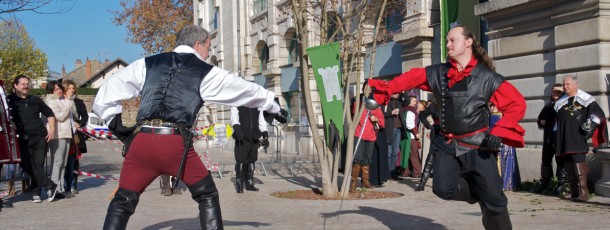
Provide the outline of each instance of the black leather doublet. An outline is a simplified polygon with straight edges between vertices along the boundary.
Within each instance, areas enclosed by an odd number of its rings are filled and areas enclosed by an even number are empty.
[[[460,135],[473,132],[489,126],[489,110],[487,104],[490,98],[499,86],[504,82],[504,78],[500,75],[491,71],[479,62],[471,72],[470,76],[466,77],[452,87],[448,89],[448,82],[447,73],[450,67],[449,63],[426,66],[426,72],[427,80],[439,105],[437,108],[437,114],[440,120],[440,124],[442,132]]]
[[[259,128],[259,119],[260,111],[256,108],[250,108],[242,106],[237,107],[239,115],[239,120],[241,127],[243,133],[244,139],[251,141],[255,141],[259,139],[262,135],[262,134]]]
[[[152,56],[145,58],[146,68],[146,79],[141,94],[141,102],[137,117],[138,122],[155,119],[160,119],[166,122],[170,122],[182,124],[189,128],[191,127],[199,110],[204,103],[200,95],[200,86],[203,79],[210,71],[213,67],[190,53],[181,53],[169,52]]]

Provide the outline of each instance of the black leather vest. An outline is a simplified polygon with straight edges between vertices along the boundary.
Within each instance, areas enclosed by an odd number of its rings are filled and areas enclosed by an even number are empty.
[[[256,108],[250,108],[243,106],[239,106],[241,107],[237,107],[239,116],[239,120],[241,127],[243,133],[244,139],[251,141],[258,140],[262,135],[262,134],[259,128],[259,117],[260,111]]]
[[[152,56],[145,58],[146,70],[146,79],[141,94],[141,102],[137,117],[138,122],[155,119],[160,119],[166,122],[180,123],[190,128],[195,120],[198,112],[203,103],[200,93],[200,86],[203,79],[213,67],[195,56],[194,54],[169,52]]]
[[[489,113],[487,103],[495,91],[504,81],[502,76],[491,71],[482,64],[477,64],[469,76],[457,83],[451,88],[446,87],[448,83],[447,72],[450,67],[449,63],[426,66],[426,72],[427,80],[433,92],[438,103],[437,114],[440,120],[441,130],[446,133],[450,133],[459,135],[473,132],[489,126]]]

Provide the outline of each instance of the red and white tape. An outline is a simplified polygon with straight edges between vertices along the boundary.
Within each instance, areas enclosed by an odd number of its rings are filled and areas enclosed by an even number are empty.
[[[74,170],[74,173],[85,176],[93,177],[102,179],[107,180],[118,180],[118,178],[104,176],[90,173],[86,172],[85,172]]]
[[[99,130],[83,128],[81,129],[79,129],[83,132],[94,135],[95,136],[100,138],[104,138],[108,139],[112,138],[112,132],[104,130]]]

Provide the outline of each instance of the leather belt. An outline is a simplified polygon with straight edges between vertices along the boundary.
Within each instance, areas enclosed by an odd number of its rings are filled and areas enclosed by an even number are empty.
[[[440,134],[448,139],[447,144],[451,143],[453,139],[460,139],[476,135],[476,134],[484,132],[488,130],[488,127],[483,127],[485,128],[482,128],[473,132],[462,134],[458,134],[448,133],[441,131]]]
[[[180,130],[176,128],[170,127],[141,127],[139,131],[139,132],[146,133],[156,134],[165,135],[181,135]]]

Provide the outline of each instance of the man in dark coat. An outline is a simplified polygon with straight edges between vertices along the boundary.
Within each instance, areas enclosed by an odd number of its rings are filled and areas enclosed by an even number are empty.
[[[605,114],[592,96],[578,88],[577,78],[571,75],[566,75],[563,80],[563,86],[565,94],[555,103],[554,108],[557,113],[557,135],[556,150],[558,155],[562,158],[571,188],[571,200],[579,202],[586,202],[588,198],[587,175],[590,171],[585,161],[586,155],[589,151],[588,139],[592,138],[594,147],[607,141],[607,135]]]
[[[557,133],[556,127],[557,113],[554,108],[555,103],[559,98],[563,96],[563,85],[559,83],[552,86],[550,102],[544,106],[539,115],[537,122],[539,129],[543,129],[543,141],[542,156],[541,173],[540,186],[534,192],[541,193],[548,188],[553,175],[552,164],[552,160],[555,155],[556,151],[555,149]],[[557,182],[557,186],[553,193],[560,194],[565,190],[566,174],[563,162],[561,157],[555,157],[555,161],[557,165],[556,172]]]

